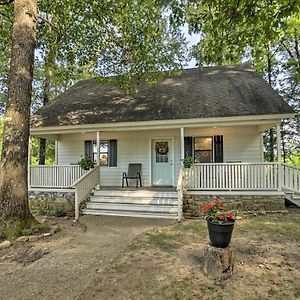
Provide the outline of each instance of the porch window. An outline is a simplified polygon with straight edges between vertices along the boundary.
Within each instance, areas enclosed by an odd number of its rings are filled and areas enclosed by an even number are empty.
[[[100,166],[108,166],[113,167],[117,166],[117,140],[102,140],[100,141],[99,158]],[[94,141],[88,140],[90,141],[85,141],[85,155],[89,156],[96,164],[97,158],[97,141],[93,140]]]
[[[213,162],[213,141],[212,137],[195,137],[194,140],[194,159],[195,163],[209,163]]]
[[[185,137],[184,140],[185,156],[193,156],[195,163],[202,163],[223,162],[223,138],[222,134],[217,136],[213,136],[193,137]]]

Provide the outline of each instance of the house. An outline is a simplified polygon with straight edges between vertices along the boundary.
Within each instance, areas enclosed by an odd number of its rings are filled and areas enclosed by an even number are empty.
[[[283,118],[291,118],[295,113],[282,98],[269,86],[265,80],[246,64],[234,66],[223,66],[184,70],[180,75],[170,77],[166,76],[155,85],[142,87],[137,93],[128,94],[110,83],[100,83],[93,79],[80,81],[59,96],[53,103],[41,109],[33,116],[31,126],[31,135],[56,141],[56,166],[31,166],[30,171],[30,188],[51,192],[58,188],[75,193],[76,218],[79,218],[79,204],[95,190],[93,195],[84,213],[99,214],[181,218],[182,202],[186,211],[193,214],[193,210],[210,196],[216,195],[238,206],[250,209],[263,203],[263,209],[276,210],[283,206],[284,190],[296,192],[300,189],[299,169],[284,165],[280,161],[273,163],[264,163],[262,133],[272,127],[277,126],[277,156],[281,158],[280,147],[280,123]],[[120,190],[122,173],[127,171],[128,163],[142,163],[142,189],[132,190]],[[98,165],[89,172],[83,171],[78,165],[78,161],[85,155],[91,157]],[[182,161],[186,155],[192,156],[195,162],[190,169],[183,169]]]

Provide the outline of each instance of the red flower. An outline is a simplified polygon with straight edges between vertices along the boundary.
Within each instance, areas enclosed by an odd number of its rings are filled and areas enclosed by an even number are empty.
[[[220,219],[224,219],[224,215],[219,214],[215,216],[217,217],[215,218]]]
[[[220,200],[216,199],[218,200],[215,200],[215,204],[218,205],[220,204]]]
[[[234,219],[234,215],[231,213],[227,213],[226,217],[229,218]]]
[[[207,208],[210,209],[214,206],[213,205],[209,203],[208,205],[207,203]]]

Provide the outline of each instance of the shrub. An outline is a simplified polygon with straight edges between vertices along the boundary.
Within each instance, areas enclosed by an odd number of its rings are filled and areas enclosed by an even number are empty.
[[[81,167],[81,168],[85,170],[90,170],[88,169],[94,168],[94,163],[89,156],[84,156],[78,163]]]

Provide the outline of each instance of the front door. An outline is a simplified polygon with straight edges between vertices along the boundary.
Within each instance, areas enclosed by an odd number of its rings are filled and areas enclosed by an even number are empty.
[[[174,154],[173,145],[173,140],[170,138],[166,138],[164,139],[156,139],[152,140],[151,146],[152,150],[152,185],[167,186],[173,186],[173,178],[174,174],[173,169],[173,158]]]

